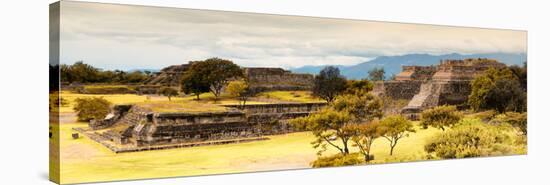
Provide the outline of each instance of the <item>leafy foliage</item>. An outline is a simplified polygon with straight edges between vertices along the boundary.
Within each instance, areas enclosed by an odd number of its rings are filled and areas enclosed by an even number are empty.
[[[369,79],[373,81],[383,81],[385,78],[385,72],[384,68],[374,68],[368,71]]]
[[[357,153],[346,155],[340,153],[330,156],[324,157],[320,157],[316,160],[311,163],[312,167],[316,168],[325,167],[330,167],[347,166],[361,164],[363,161],[359,159],[359,157]]]
[[[511,125],[517,128],[525,135],[527,135],[527,112],[522,113],[512,112],[505,112],[507,113],[497,115],[494,119],[489,122],[492,124],[499,124],[506,123]]]
[[[400,115],[392,115],[394,116],[390,116],[386,117],[380,121],[380,123],[377,128],[379,134],[390,142],[390,155],[393,155],[393,152],[395,147],[398,143],[398,141],[404,137],[407,137],[409,133],[414,132],[416,132],[413,127],[413,126],[412,122],[408,120],[404,117]]]
[[[446,159],[488,156],[512,154],[524,147],[524,146],[519,145],[514,141],[519,138],[511,132],[509,128],[485,124],[479,120],[463,119],[460,124],[445,132],[435,135],[425,146],[425,151],[440,158]]]
[[[94,97],[90,98],[78,98],[74,100],[75,104],[73,109],[77,112],[77,117],[79,121],[89,121],[93,119],[103,119],[110,111],[110,109],[111,103],[107,100],[101,97]]]
[[[227,86],[226,91],[231,95],[229,96],[235,97],[239,99],[239,104],[243,109],[245,105],[248,98],[254,95],[253,89],[250,89],[249,86],[247,82],[242,80],[237,80],[235,81],[231,81]]]
[[[461,120],[463,116],[456,108],[456,106],[450,106],[446,105],[444,106],[440,106],[436,107],[426,110],[421,113],[421,120],[420,124],[425,130],[429,126],[445,130],[446,127],[451,127],[456,124]]]
[[[494,109],[501,113],[508,111],[522,112],[526,110],[526,92],[522,87],[517,77],[510,69],[506,68],[498,69],[493,68],[486,71],[484,74],[477,77],[472,81],[472,93],[469,95],[468,104],[476,111],[487,109]]]
[[[471,115],[474,118],[476,118],[482,121],[483,122],[488,122],[492,120],[497,114],[498,113],[494,110],[488,110],[486,111],[478,112]]]
[[[199,65],[194,65],[194,64],[189,67],[189,69],[182,75],[181,84],[181,90],[186,94],[193,94],[195,95],[197,100],[200,100],[200,94],[205,93],[210,91],[210,85],[206,76],[201,74],[208,72],[203,72]]]
[[[360,132],[357,131],[362,128],[355,125],[368,122],[377,118],[381,118],[383,115],[381,102],[378,98],[367,93],[364,94],[347,94],[339,96],[325,109],[317,113],[312,114],[307,117],[297,118],[290,122],[298,129],[305,129],[313,131],[313,134],[316,136],[317,140],[313,142],[314,148],[321,148],[318,154],[322,154],[326,149],[327,144],[335,148],[344,154],[349,154],[348,141],[355,136],[359,144],[361,144]],[[332,141],[340,139],[342,143],[342,147],[341,147]]]
[[[312,142],[314,148],[321,148],[317,155],[321,155],[326,150],[327,144],[335,148],[345,155],[349,153],[348,143],[349,139],[353,136],[353,132],[345,126],[352,120],[352,116],[348,112],[342,111],[337,111],[331,108],[327,108],[312,114],[307,117],[298,118],[291,120],[291,123],[299,129],[306,129],[312,131],[316,139],[314,142]],[[343,146],[339,146],[335,141],[340,140]]]
[[[379,134],[378,128],[379,122],[377,121],[373,121],[373,122],[365,124],[361,124],[349,125],[349,129],[353,131],[354,135],[351,140],[355,144],[353,145],[359,149],[359,153],[363,154],[365,162],[369,163],[368,162],[373,159],[374,156],[372,156],[370,150],[371,152],[372,145],[375,140],[376,139],[380,137],[380,132]]]
[[[169,101],[171,101],[171,97],[176,96],[180,93],[177,92],[179,91],[175,89],[170,87],[163,87],[158,90],[158,94],[160,94],[168,97]]]
[[[346,81],[345,77],[341,75],[338,68],[332,66],[328,66],[320,71],[319,75],[315,76],[313,90],[312,88],[313,95],[317,96],[327,101],[327,102],[331,102],[346,89]]]
[[[358,123],[364,122],[366,121],[370,121],[376,118],[381,118],[383,115],[382,102],[379,98],[368,93],[362,94],[346,94],[339,96],[332,102],[330,106],[337,111],[343,111],[347,112],[352,116],[353,122]]]
[[[374,86],[374,85],[371,81],[364,79],[362,80],[347,80],[346,85],[345,94],[361,94],[369,92],[373,90]]]
[[[144,81],[149,78],[149,74],[141,71],[137,71],[129,72],[119,70],[109,71],[110,70],[105,71],[94,67],[81,61],[79,61],[71,65],[61,64],[60,71],[61,81],[71,83],[75,82],[82,83],[139,83]]]
[[[203,61],[197,61],[193,62],[189,68],[184,76],[185,82],[190,82],[193,84],[188,88],[202,91],[205,86],[208,86],[209,90],[213,93],[216,99],[221,95],[222,88],[227,85],[230,79],[238,78],[244,76],[243,71],[239,66],[228,60],[217,58],[210,58]]]

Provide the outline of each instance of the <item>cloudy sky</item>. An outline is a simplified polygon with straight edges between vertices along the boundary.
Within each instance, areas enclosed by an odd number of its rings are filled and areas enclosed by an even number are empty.
[[[80,60],[104,69],[159,69],[170,65],[186,63],[193,60],[201,60],[212,57],[229,59],[240,65],[250,67],[257,66],[290,68],[306,65],[350,65],[366,61],[382,55],[400,55],[414,53],[443,54],[455,52],[465,54],[495,52],[526,53],[527,32],[520,31],[467,28],[350,20],[272,15],[151,7],[104,4],[64,1],[61,8],[61,63],[70,64]]]

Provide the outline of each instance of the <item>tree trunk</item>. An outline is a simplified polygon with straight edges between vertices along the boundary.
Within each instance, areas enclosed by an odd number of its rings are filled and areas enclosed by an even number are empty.
[[[393,151],[395,146],[396,145],[392,144],[390,146],[390,156],[393,155]]]
[[[171,101],[171,96],[168,96],[169,101]]]
[[[349,152],[347,140],[342,139],[342,140],[344,147],[344,154],[349,154]]]
[[[200,100],[200,94],[198,93],[196,94],[197,100]]]

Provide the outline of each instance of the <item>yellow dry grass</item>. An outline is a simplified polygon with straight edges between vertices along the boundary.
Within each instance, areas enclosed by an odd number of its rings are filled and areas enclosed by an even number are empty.
[[[265,98],[275,99],[283,101],[300,102],[327,102],[319,98],[313,96],[310,91],[272,91],[270,92],[264,92],[259,94],[258,97]]]
[[[72,128],[77,127],[86,127],[85,123],[73,123],[69,124],[62,124],[60,128],[61,144],[61,183],[73,183],[130,179],[136,179],[200,175],[227,173],[248,172],[272,170],[306,168],[310,167],[309,163],[316,159],[316,149],[312,148],[310,142],[314,140],[314,136],[309,132],[302,132],[283,135],[269,136],[270,140],[222,145],[218,145],[173,149],[116,154],[99,144],[85,137],[75,140],[71,138]],[[399,161],[412,161],[420,159],[424,156],[423,146],[426,138],[440,131],[435,129],[419,130],[419,131],[402,140],[397,146],[393,157],[389,157],[389,146],[386,140],[378,139],[374,144],[373,153],[376,158],[375,163]],[[336,153],[332,148],[324,154],[328,155]]]

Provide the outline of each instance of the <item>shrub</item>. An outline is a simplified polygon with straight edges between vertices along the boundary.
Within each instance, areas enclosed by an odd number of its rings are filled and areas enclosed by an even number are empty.
[[[442,159],[461,158],[503,155],[513,154],[525,147],[524,145],[517,145],[517,141],[519,137],[506,127],[497,126],[484,123],[477,119],[464,119],[458,125],[447,131],[436,135],[431,138],[424,147],[425,151]]]
[[[346,155],[340,153],[338,154],[325,157],[320,157],[316,160],[312,162],[311,163],[312,167],[316,168],[325,167],[329,167],[346,166],[353,165],[362,164],[364,161],[360,159],[360,155],[358,153],[354,153]]]
[[[458,111],[457,110],[455,106],[439,106],[431,109],[426,110],[421,113],[421,120],[420,125],[425,129],[429,126],[445,130],[445,127],[450,127],[454,125],[459,122],[462,118],[462,114]]]
[[[497,115],[497,116],[489,122],[492,124],[499,124],[506,123],[511,125],[519,129],[522,133],[526,135],[527,133],[527,114],[526,112],[522,113],[512,112],[505,112],[507,113]]]
[[[95,97],[91,98],[79,98],[75,99],[75,104],[74,109],[77,113],[77,117],[79,121],[89,121],[95,119],[103,119],[110,111],[110,109],[111,103],[105,99],[101,97]]]
[[[180,93],[177,92],[179,91],[175,89],[170,87],[163,87],[159,89],[157,93],[161,95],[166,96],[168,97],[169,101],[171,101],[171,97],[176,96]]]
[[[488,122],[492,120],[497,114],[497,112],[493,110],[489,110],[487,111],[479,112],[471,115],[473,116],[471,117],[479,119],[484,122]]]

